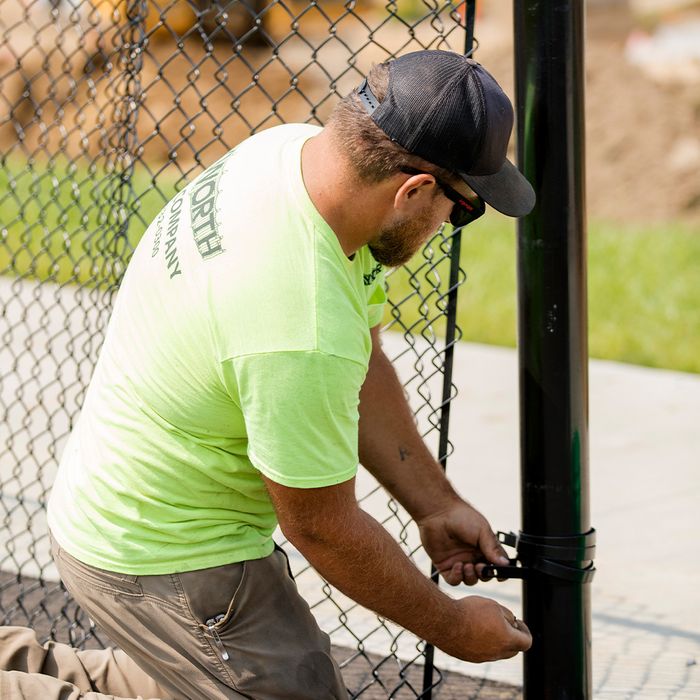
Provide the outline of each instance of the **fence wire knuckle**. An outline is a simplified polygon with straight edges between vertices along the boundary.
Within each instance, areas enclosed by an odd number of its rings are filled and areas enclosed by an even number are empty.
[[[265,128],[288,122],[324,123],[337,100],[357,85],[373,64],[421,48],[465,50],[465,2],[437,0],[384,1],[218,0],[0,0],[0,393],[0,617],[4,624],[32,626],[42,641],[51,639],[82,648],[99,648],[110,644],[62,587],[49,552],[45,507],[59,458],[81,406],[104,337],[115,295],[130,257],[147,224],[178,190],[242,139]],[[458,232],[445,225],[409,264],[389,274],[386,330],[396,331],[395,360],[422,434],[444,464],[451,451],[444,412],[458,392],[451,379],[451,352],[460,335],[452,301],[466,277],[459,264]],[[370,614],[319,577],[294,550],[291,559],[297,584],[332,641],[353,698],[427,698],[444,681],[441,672],[425,673],[429,647],[388,620]],[[410,516],[373,481],[358,495],[362,505],[371,508],[406,553],[428,574],[430,565]]]

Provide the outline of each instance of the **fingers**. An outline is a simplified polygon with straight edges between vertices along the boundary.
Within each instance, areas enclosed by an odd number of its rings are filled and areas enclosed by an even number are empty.
[[[479,581],[487,582],[493,580],[494,576],[493,572],[487,568],[491,565],[484,563],[476,564],[476,573]],[[502,577],[497,577],[496,581],[503,582],[509,580],[505,577],[501,576]]]
[[[443,650],[467,661],[480,662],[511,658],[520,652],[525,651],[532,645],[532,638],[526,625],[508,609],[492,599],[471,595],[456,601],[455,617],[456,627],[460,628],[460,618],[464,624],[465,633],[458,635],[456,648]]]
[[[530,631],[523,621],[517,620],[518,628],[515,632],[514,639],[514,646],[516,653],[529,650],[532,645],[532,637]]]
[[[462,562],[456,562],[448,569],[440,572],[446,582],[450,585],[454,586],[459,585],[462,581]]]
[[[493,579],[493,574],[485,568],[489,565],[485,563],[478,563],[475,567],[476,574],[479,580],[484,581],[489,581]]]
[[[519,619],[509,610],[501,605],[504,618],[508,624],[512,629],[511,637],[513,642],[512,648],[515,654],[521,651],[525,651],[531,647],[532,643],[532,637],[528,627],[524,621]]]
[[[462,578],[463,576],[463,581],[466,585],[471,586],[475,585],[479,580],[474,563],[466,563],[463,565]]]
[[[455,586],[459,585],[463,583],[469,586],[475,585],[480,579],[480,575],[477,570],[479,566],[483,567],[485,565],[475,565],[471,563],[466,563],[458,561],[453,564],[449,569],[441,570],[440,573],[445,581],[450,585]]]
[[[482,552],[488,561],[495,564],[508,565],[509,561],[508,557],[497,537],[489,528],[482,529],[479,545]]]
[[[509,625],[515,627],[516,625],[517,619],[514,613],[504,606],[499,604],[500,610],[503,617]]]
[[[440,571],[443,578],[449,585],[456,586],[463,583],[467,585],[471,586],[477,583],[479,578],[474,565],[470,563],[466,563],[460,561],[456,562],[448,569]]]
[[[470,562],[461,562],[457,561],[448,569],[444,569],[439,571],[443,578],[449,585],[456,586],[463,583],[471,587],[480,581],[485,582],[492,580],[495,577],[485,568],[489,565],[485,562],[480,562],[475,564]],[[499,582],[507,579],[499,578]]]
[[[486,526],[481,531],[478,548],[463,552],[464,557],[472,561],[454,561],[454,556],[440,564],[436,563],[439,572],[447,583],[453,586],[463,583],[471,587],[480,581],[489,581],[494,578],[494,574],[486,568],[490,565],[508,566],[511,562],[503,548],[493,532]],[[499,577],[498,581],[505,581],[505,578]]]
[[[524,621],[517,618],[514,622],[514,627],[529,638],[530,644],[532,643],[532,638],[531,633],[528,627]]]

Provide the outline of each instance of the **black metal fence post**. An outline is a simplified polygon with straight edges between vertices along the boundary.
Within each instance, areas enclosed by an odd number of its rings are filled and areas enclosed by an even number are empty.
[[[521,398],[522,522],[522,560],[534,570],[523,585],[524,616],[535,640],[524,661],[524,695],[527,700],[591,698],[591,646],[590,579],[592,571],[593,534],[590,530],[588,491],[588,417],[585,202],[584,189],[584,92],[583,45],[584,3],[579,0],[516,0],[514,5],[516,86],[520,165],[537,192],[537,206],[518,226],[519,353]]]

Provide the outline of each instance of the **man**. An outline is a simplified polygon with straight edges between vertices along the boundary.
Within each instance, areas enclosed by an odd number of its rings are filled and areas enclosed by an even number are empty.
[[[527,627],[496,602],[473,595],[455,601],[422,575],[381,526],[358,506],[353,488],[358,459],[415,518],[426,550],[448,584],[476,584],[487,562],[503,563],[504,554],[486,520],[454,491],[419,436],[399,382],[380,345],[378,329],[384,297],[382,268],[405,263],[445,219],[462,226],[483,212],[483,199],[510,216],[527,214],[535,202],[531,187],[505,157],[514,114],[506,95],[480,65],[454,53],[422,50],[373,69],[361,88],[342,101],[323,130],[309,125],[276,126],[242,143],[174,197],[148,229],[128,266],[84,407],[64,453],[48,509],[54,557],[66,588],[123,652],[84,652],[71,660],[100,692],[182,698],[341,699],[347,694],[328,642],[297,592],[283,555],[270,539],[276,524],[326,580],[357,602],[394,621],[457,658],[480,661],[511,657],[532,643]],[[36,642],[20,670],[40,672],[49,659],[53,675],[76,678]],[[5,681],[20,698],[22,678],[16,674]]]

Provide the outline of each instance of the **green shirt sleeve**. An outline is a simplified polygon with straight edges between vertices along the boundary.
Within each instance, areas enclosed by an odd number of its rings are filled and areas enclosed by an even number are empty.
[[[387,300],[386,289],[385,272],[382,267],[368,291],[368,323],[369,327],[373,327],[379,324],[382,320],[385,303]]]
[[[319,351],[285,351],[249,355],[225,361],[231,365],[223,374],[229,377],[229,391],[240,406],[243,414],[248,441],[248,456],[253,465],[268,478],[282,485],[298,488],[324,487],[347,481],[356,474],[358,463],[359,392],[367,370],[359,363]]]

